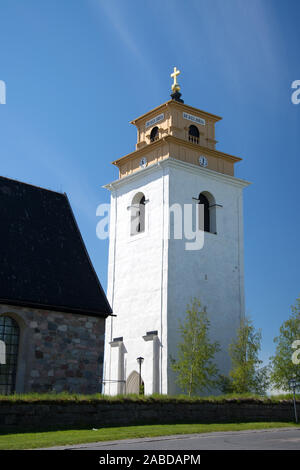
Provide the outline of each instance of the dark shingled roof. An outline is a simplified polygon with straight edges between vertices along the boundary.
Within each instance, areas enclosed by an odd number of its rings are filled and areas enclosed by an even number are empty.
[[[91,315],[100,316],[106,316],[112,313],[111,309],[88,255],[66,194],[62,194],[6,178],[0,176],[0,303]]]

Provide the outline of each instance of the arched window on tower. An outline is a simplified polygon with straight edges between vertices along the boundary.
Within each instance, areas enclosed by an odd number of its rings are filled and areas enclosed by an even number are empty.
[[[199,138],[200,134],[198,128],[194,125],[190,125],[189,128],[189,141],[193,143],[199,144]]]
[[[209,206],[209,202],[207,198],[204,194],[200,194],[199,197],[199,228],[200,230],[204,230],[206,232],[210,232],[210,219]]]
[[[156,126],[151,130],[150,137],[150,142],[153,142],[159,139],[159,130],[157,126]]]
[[[145,196],[143,193],[139,192],[134,197],[132,201],[131,208],[131,235],[133,235],[144,232],[145,230]]]
[[[206,192],[201,192],[198,199],[199,209],[198,213],[199,215],[199,229],[208,232],[216,234],[217,233],[216,228],[216,205],[214,197],[210,193]]]
[[[17,365],[19,345],[20,329],[16,321],[8,316],[0,316],[0,340],[5,343],[5,363],[0,365],[0,394],[5,395],[11,394],[15,392],[16,384],[16,379]]]

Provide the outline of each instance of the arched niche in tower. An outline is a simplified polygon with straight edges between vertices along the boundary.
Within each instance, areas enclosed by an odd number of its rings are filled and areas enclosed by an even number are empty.
[[[150,142],[153,142],[159,139],[159,129],[156,125],[151,131],[150,136]]]
[[[140,392],[139,385],[141,382],[141,386],[145,385],[140,375],[137,371],[132,371],[130,375],[128,377],[126,383],[126,394],[139,394]]]
[[[199,143],[199,139],[200,135],[198,128],[194,125],[190,125],[189,128],[188,137],[190,142],[198,144]]]
[[[199,202],[199,229],[208,232],[216,234],[217,232],[216,209],[216,204],[214,196],[210,193],[206,191],[199,193],[198,204]]]
[[[141,233],[145,231],[145,196],[142,192],[138,192],[133,198],[131,205],[131,235],[135,235],[139,233]]]

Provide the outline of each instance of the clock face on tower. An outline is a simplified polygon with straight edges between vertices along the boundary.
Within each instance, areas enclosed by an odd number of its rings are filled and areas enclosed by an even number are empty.
[[[207,158],[204,156],[200,156],[199,158],[199,162],[200,166],[205,167],[207,167],[208,163]]]
[[[146,157],[143,157],[140,161],[140,166],[141,168],[145,168],[147,165],[147,161]]]

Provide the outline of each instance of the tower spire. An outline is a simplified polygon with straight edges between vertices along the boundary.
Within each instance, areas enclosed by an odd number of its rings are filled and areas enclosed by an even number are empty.
[[[181,99],[180,86],[177,82],[177,76],[181,73],[180,70],[179,71],[175,65],[173,73],[170,75],[173,79],[173,83],[171,87],[172,91],[171,95],[170,95],[173,101],[174,100],[183,103],[185,102]]]

